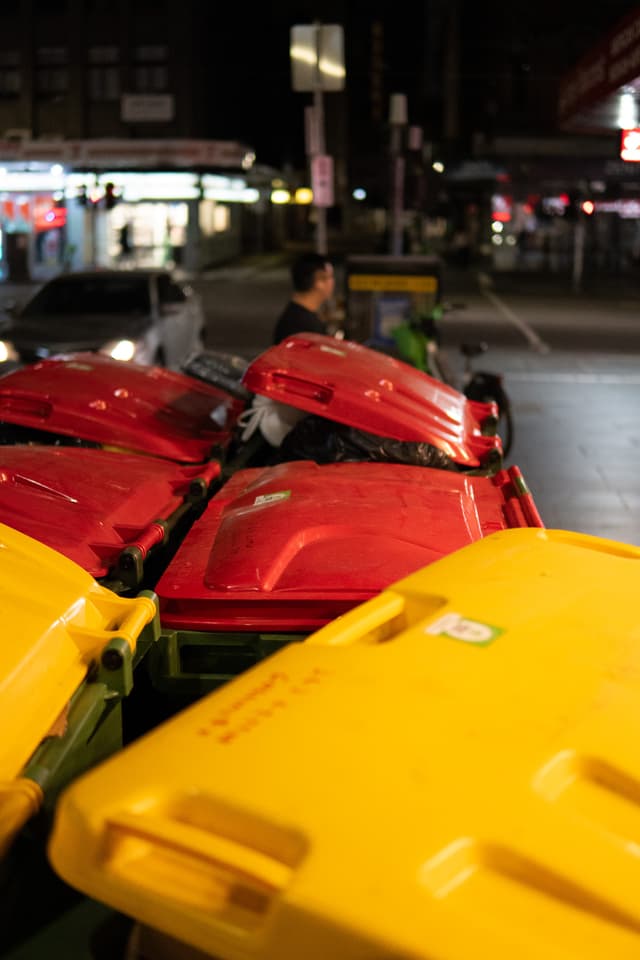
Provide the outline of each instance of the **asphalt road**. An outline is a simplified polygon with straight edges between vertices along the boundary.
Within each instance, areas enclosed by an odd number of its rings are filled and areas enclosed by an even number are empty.
[[[443,283],[444,300],[460,306],[446,315],[442,325],[444,345],[454,371],[461,373],[460,343],[484,339],[490,349],[473,365],[502,374],[515,414],[515,441],[508,461],[521,467],[545,524],[640,545],[640,278],[585,279],[586,291],[576,294],[567,280],[531,275],[496,274],[488,279],[473,271],[446,270]],[[207,347],[251,357],[270,346],[273,324],[290,291],[287,263],[281,256],[264,257],[214,270],[190,280],[202,296],[207,317]],[[3,284],[2,296],[27,297],[29,287],[11,289]],[[344,282],[338,270],[338,293]]]
[[[478,282],[476,273],[445,274],[445,299],[466,306],[446,315],[443,325],[444,344],[455,370],[460,371],[459,343],[470,340],[486,340],[490,350],[474,365],[502,373],[513,405],[516,438],[508,461],[520,466],[546,525],[640,545],[640,298],[632,285],[612,282],[606,288],[575,295],[566,282],[552,282],[536,277],[495,276],[490,286]],[[275,317],[288,297],[289,285],[286,265],[270,261],[213,271],[193,282],[203,297],[208,319],[207,346],[251,357],[269,346]]]

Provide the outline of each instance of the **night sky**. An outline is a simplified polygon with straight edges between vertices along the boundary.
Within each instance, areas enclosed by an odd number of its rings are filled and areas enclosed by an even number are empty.
[[[555,132],[555,106],[559,77],[602,37],[605,32],[638,4],[610,0],[605,4],[589,4],[569,0],[506,3],[486,0],[481,4],[460,0],[460,58],[457,66],[460,85],[460,137],[463,141],[479,128],[502,124],[515,133]],[[214,61],[215,87],[208,99],[209,123],[213,136],[240,140],[255,148],[259,162],[279,167],[304,164],[304,107],[311,102],[311,95],[291,90],[289,35],[292,24],[311,23],[318,17],[317,4],[284,2],[274,7],[216,9],[211,22],[211,48],[225,53]],[[344,24],[350,137],[366,142],[367,130],[371,128],[370,79],[371,22],[379,18],[384,24],[384,52],[383,75],[385,114],[391,92],[404,92],[408,98],[410,123],[420,125],[428,138],[437,140],[442,136],[444,85],[445,15],[454,0],[429,0],[418,5],[399,0],[393,3],[322,3],[322,22]]]

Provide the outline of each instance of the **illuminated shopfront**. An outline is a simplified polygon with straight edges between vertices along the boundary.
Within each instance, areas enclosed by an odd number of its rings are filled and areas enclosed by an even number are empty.
[[[193,271],[234,256],[241,252],[242,205],[258,203],[261,192],[249,186],[246,175],[178,169],[131,169],[136,165],[154,167],[165,158],[156,143],[128,143],[128,151],[120,144],[103,145],[88,141],[63,144],[66,162],[29,161],[28,146],[20,145],[25,159],[0,160],[0,279],[42,280],[64,269],[116,266],[128,267],[177,266]],[[197,161],[197,146],[204,158],[211,160],[212,143],[189,141],[176,145],[169,159],[176,167]],[[253,161],[252,155],[237,151],[237,166],[248,169]],[[68,155],[74,151],[77,155],[74,163]],[[229,150],[222,157],[228,161]]]
[[[192,270],[236,254],[241,244],[239,205],[258,202],[258,190],[248,188],[245,178],[182,172],[130,172],[106,171],[98,175],[73,173],[68,175],[65,193],[68,215],[70,241],[73,245],[72,264],[74,268],[89,264],[100,266],[183,266]]]
[[[26,280],[33,276],[48,275],[59,271],[62,267],[66,240],[66,211],[64,201],[64,168],[59,164],[43,164],[33,163],[26,165],[14,162],[0,165],[0,278],[5,279]]]

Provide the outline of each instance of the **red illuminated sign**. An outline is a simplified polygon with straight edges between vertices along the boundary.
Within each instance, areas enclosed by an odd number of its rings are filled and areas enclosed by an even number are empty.
[[[621,130],[621,144],[620,155],[622,160],[633,162],[640,162],[640,127],[628,130]]]
[[[40,232],[62,227],[66,224],[66,208],[54,205],[53,198],[49,195],[41,195],[34,198],[33,219],[34,225],[36,232]]]
[[[613,94],[620,93],[626,84],[633,84],[638,75],[638,63],[640,27],[640,8],[635,4],[628,4],[631,10],[570,71],[561,78],[558,111],[561,124],[574,122],[582,111],[591,109]]]
[[[501,194],[494,194],[491,199],[492,205],[492,220],[499,221],[506,223],[510,221],[512,217],[512,196]]]

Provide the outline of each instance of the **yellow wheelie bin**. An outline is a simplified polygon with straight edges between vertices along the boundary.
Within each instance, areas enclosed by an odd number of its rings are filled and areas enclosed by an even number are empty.
[[[100,585],[75,562],[26,535],[0,523],[0,606],[3,634],[0,650],[0,886],[1,891],[0,926],[4,943],[23,906],[39,886],[37,845],[45,862],[44,841],[56,796],[74,777],[122,746],[121,699],[131,690],[135,658],[159,636],[159,625],[155,598],[151,593],[131,599],[120,597]],[[36,814],[33,842],[24,841],[16,850],[15,841]],[[24,912],[32,924],[41,905],[30,900]]]
[[[632,960],[640,956],[640,628],[635,604],[640,548],[570,532],[538,529],[502,530],[459,550],[407,577],[298,644],[287,646],[77,781],[61,799],[49,848],[52,865],[67,882],[182,944],[223,960],[381,960],[385,958],[528,960]]]

